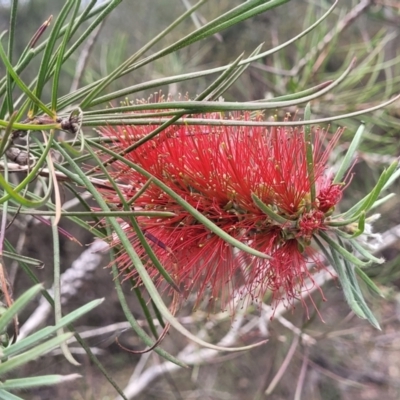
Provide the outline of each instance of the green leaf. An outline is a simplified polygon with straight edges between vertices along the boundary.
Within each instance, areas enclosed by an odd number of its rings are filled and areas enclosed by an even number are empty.
[[[374,256],[360,244],[357,240],[352,240],[352,239],[349,241],[353,248],[361,254],[361,256],[375,263],[381,264],[385,261],[384,258],[378,258]]]
[[[91,107],[97,104],[106,103],[115,98],[125,96],[132,93],[157,87],[171,83],[208,75],[224,71],[229,65],[208,70],[191,73],[169,78],[158,79],[153,81],[142,83],[102,97],[94,100],[90,103]],[[253,56],[241,61],[240,65],[248,64],[255,61],[262,59],[281,50],[313,30],[331,14],[338,2],[337,0],[318,20],[306,27],[306,29],[286,42],[282,44],[257,55]],[[77,102],[78,99],[83,97],[89,93],[101,83],[103,79],[102,79],[78,90],[71,94],[62,97],[59,102],[59,107],[63,108]],[[131,57],[130,62],[137,58],[150,48],[155,42],[161,38],[183,19],[199,6],[203,1],[199,1],[188,12],[184,14],[166,29],[158,35],[147,45],[141,49]],[[121,76],[135,70],[164,55],[164,50],[136,63],[124,70]],[[167,54],[171,53],[175,50],[171,47]],[[67,54],[74,49],[75,43]],[[80,38],[77,42],[80,42]]]
[[[357,229],[354,229],[353,233],[349,234],[339,229],[334,229],[334,231],[339,237],[347,239],[353,239],[358,237],[364,233],[366,217],[365,212],[362,212],[361,215],[357,216],[356,220],[358,220],[358,224]],[[331,225],[329,226],[333,226],[335,225]]]
[[[28,351],[5,361],[0,364],[0,376],[29,362],[30,361],[35,359],[59,345],[67,340],[73,336],[73,333],[66,333],[37,346],[34,348]]]
[[[65,376],[61,375],[51,375],[39,376],[27,378],[14,379],[10,379],[0,383],[0,388],[3,390],[22,390],[31,388],[36,387],[54,385],[79,378],[81,378],[81,375],[75,374]],[[1,399],[1,393],[0,396]]]
[[[258,110],[282,108],[298,105],[312,100],[325,94],[337,86],[347,77],[354,65],[354,60],[337,79],[319,91],[302,98],[284,101],[254,102],[231,102],[209,101],[178,101],[157,103],[156,108],[159,110],[165,109],[170,110],[176,110],[187,114],[220,111],[228,111],[247,110],[251,111]],[[358,115],[367,112],[364,109],[357,114],[355,113],[322,119],[303,121],[284,121],[276,122],[266,121],[262,123],[256,123],[252,121],[240,121],[240,125],[247,126],[255,125],[264,126],[298,126],[341,119],[350,116]],[[150,110],[155,108],[155,104],[137,104],[112,108],[109,112],[122,112]],[[383,107],[394,102],[398,98],[394,98],[388,102],[374,108],[374,109]],[[91,125],[89,118],[84,118],[83,125],[87,126]],[[224,121],[214,121],[215,124],[223,125]],[[103,124],[111,124],[109,120],[105,120]],[[225,121],[230,125],[234,125],[233,121]],[[99,120],[93,126],[100,126]],[[195,119],[191,119],[185,123],[196,121]],[[154,124],[160,124],[160,120],[156,120]],[[205,119],[201,124],[208,123]],[[200,97],[195,100],[204,100]],[[209,120],[209,124],[214,123]],[[120,121],[119,123],[128,124]],[[88,114],[84,112],[85,117]]]
[[[354,271],[363,273],[357,265],[351,265],[347,258],[343,258],[343,255],[332,246],[329,246],[330,254],[326,248],[319,239],[318,237],[314,236],[315,241],[320,248],[330,264],[334,269],[338,275],[346,300],[353,312],[361,318],[366,319],[376,328],[380,329],[379,324],[367,305],[364,299],[356,277]],[[362,279],[375,291],[378,289],[368,277]],[[338,245],[342,250],[344,245],[340,242]]]
[[[93,6],[96,4],[97,0],[91,0],[88,4],[86,8],[79,17],[75,20],[71,33],[71,37],[84,22],[92,17],[98,15],[94,20],[89,26],[82,34],[72,45],[66,53],[64,57],[63,62],[70,58],[71,55],[75,54],[76,50],[90,35],[99,25],[105,21],[107,16],[123,1],[121,0],[112,0],[106,1],[101,4],[92,11]],[[61,29],[60,33],[62,33],[68,28],[68,24]]]
[[[63,317],[60,320],[55,326],[48,326],[44,328],[39,331],[34,333],[4,349],[3,352],[6,357],[15,355],[28,348],[35,345],[48,337],[56,332],[60,329],[70,324],[74,321],[90,311],[102,303],[105,299],[97,299],[99,300],[94,300]]]
[[[40,108],[43,112],[51,117],[54,117],[54,113],[42,103],[36,95],[31,91],[29,89],[23,82],[13,68],[5,53],[3,46],[1,42],[2,35],[0,35],[0,56],[6,68],[8,73],[21,90],[27,95],[36,106]]]
[[[232,72],[231,76],[227,77],[206,99],[213,99],[211,98],[217,99],[227,91],[237,80],[245,71],[249,66],[251,64],[247,64],[239,66],[241,60],[237,59],[238,63],[237,62],[238,67]],[[250,55],[250,57],[257,55],[260,52],[262,45],[259,45]],[[236,64],[234,62],[232,65]],[[242,57],[239,58],[242,59]]]
[[[352,285],[353,289],[353,293],[355,298],[357,302],[358,307],[362,309],[362,311],[366,318],[373,326],[379,330],[381,330],[380,326],[377,320],[368,306],[361,291],[361,289],[358,283],[356,276],[354,272],[354,266],[350,264],[347,260],[343,260],[347,271],[347,275]]]
[[[371,264],[371,262],[366,262],[359,260],[359,258],[355,256],[351,253],[341,246],[331,238],[329,237],[327,233],[321,231],[317,234],[322,238],[328,243],[331,248],[338,252],[341,256],[349,261],[354,264],[361,267],[367,266]]]
[[[379,196],[391,179],[393,175],[398,176],[398,172],[397,168],[398,166],[398,162],[396,159],[389,167],[383,171],[378,180],[378,181],[372,191],[349,210],[343,214],[344,218],[351,216],[359,215],[363,212],[367,212],[373,207]]]
[[[20,204],[25,207],[37,208],[43,206],[47,203],[51,196],[52,192],[52,179],[50,178],[49,182],[50,184],[43,198],[38,201],[31,201],[20,195],[17,191],[13,189],[11,185],[10,186],[0,173],[0,185],[7,193],[9,197],[5,196],[0,199],[0,204],[4,202],[9,200],[10,197],[16,202]]]
[[[99,300],[94,300],[63,317],[60,320],[55,326],[48,326],[28,336],[4,349],[3,353],[5,357],[13,356],[25,350],[30,347],[35,345],[47,338],[58,330],[68,325],[102,303],[105,299],[97,299]]]
[[[67,30],[66,30],[60,47],[58,50],[54,71],[54,77],[53,81],[51,103],[52,109],[55,113],[57,109],[57,104],[58,98],[57,94],[60,75],[62,65],[64,61],[64,56],[67,44],[70,38],[73,26],[72,21],[76,18],[81,2],[77,0],[72,0],[68,1],[65,7],[65,15],[66,17],[70,10],[75,4],[75,8],[71,18],[71,22],[67,25]],[[65,22],[62,19],[61,23]],[[58,35],[59,31],[55,33]],[[47,72],[45,68],[45,73]],[[56,23],[58,23],[58,19]],[[60,16],[61,19],[61,13]]]
[[[306,150],[306,157],[308,177],[309,182],[310,186],[310,203],[314,204],[316,196],[315,181],[314,167],[313,146],[313,142],[311,134],[311,126],[307,124],[304,127],[304,139]],[[310,103],[307,103],[304,113],[304,122],[311,120],[311,108]],[[310,204],[307,206],[310,207]]]
[[[396,170],[398,166],[398,162],[396,159],[388,168],[388,169],[383,172],[377,183],[375,188],[367,199],[365,206],[365,210],[368,211],[373,205],[379,196],[389,179],[393,174]]]
[[[291,120],[293,121],[265,121],[261,122],[255,121],[209,120],[211,119],[192,118],[176,122],[169,121],[163,128],[172,124],[181,125],[208,125],[231,126],[300,126],[327,123],[334,121],[358,116],[376,111],[386,107],[400,99],[400,95],[394,97],[390,100],[373,107],[363,109],[355,112],[323,118],[314,119],[307,121]],[[311,96],[294,101],[286,102],[272,103],[260,102],[256,103],[242,102],[244,103],[214,102],[187,102],[157,103],[157,109],[168,109],[185,108],[184,114],[198,114],[203,112],[249,110],[251,111],[256,110],[283,108],[290,105],[300,104],[311,99],[311,97],[315,98],[322,94],[323,90]],[[123,119],[114,120],[112,119],[84,118],[82,126],[91,126],[95,127],[112,125],[159,125],[163,123],[160,119],[144,118],[138,118],[132,115],[132,118],[127,117]],[[148,104],[113,108],[113,112],[117,110],[122,112],[154,109],[154,104]],[[6,122],[0,120],[0,125],[7,126]],[[331,90],[333,85],[329,85],[326,89]]]
[[[62,317],[61,294],[61,287],[60,248],[58,228],[55,222],[55,217],[52,217],[52,223],[51,230],[52,228],[53,248],[53,273],[54,279],[53,286],[54,296],[53,294],[54,306],[54,315],[56,324],[60,324],[59,323]],[[74,366],[81,365],[74,358],[69,350],[68,345],[64,342],[60,344],[61,350],[66,359]],[[57,336],[60,337],[63,335],[63,329],[61,326],[57,331]]]
[[[154,343],[137,321],[132,314],[127,303],[119,281],[119,273],[114,264],[112,267],[117,294],[125,315],[132,328],[144,342],[147,346],[152,347]],[[76,170],[79,176],[88,190],[90,190],[103,210],[109,210],[106,204],[102,199],[96,188],[94,188],[90,181],[86,177],[84,173],[79,168],[79,166],[75,166]],[[153,350],[166,359],[174,363],[183,367],[187,366],[165,351],[157,347]],[[72,159],[60,146],[60,150],[71,166],[75,165]],[[120,228],[119,224],[114,218],[109,220],[112,226]],[[133,247],[129,244],[128,252],[134,252]],[[111,249],[110,255],[112,260],[114,256],[114,249]],[[111,232],[109,227],[107,227],[108,235],[110,237]],[[123,232],[123,237],[126,237]]]
[[[138,322],[131,312],[122,289],[121,284],[119,280],[119,272],[114,263],[112,265],[112,271],[115,285],[118,297],[120,303],[125,316],[132,328],[134,330],[147,346],[151,347],[155,346],[152,340],[147,334],[140,326]],[[188,366],[178,359],[162,349],[157,346],[153,349],[157,354],[169,361],[184,368]],[[114,261],[114,253],[112,249],[112,261]],[[144,310],[147,310],[147,305],[146,307]]]
[[[0,333],[2,333],[6,328],[11,320],[34,298],[44,287],[40,284],[34,286],[28,290],[23,294],[3,313],[0,319]]]
[[[0,399],[3,400],[24,400],[23,398],[19,397],[8,392],[6,390],[0,389]]]
[[[396,196],[396,194],[395,193],[391,193],[387,195],[376,201],[375,202],[371,208],[370,210],[372,210],[379,207],[383,204],[387,202],[390,199]],[[383,188],[384,191],[388,185],[384,185],[386,186]],[[399,169],[398,171],[400,171]],[[397,171],[396,172],[397,174]],[[393,175],[392,176],[393,178]]]
[[[150,330],[154,338],[158,341],[159,335],[155,326],[153,317],[149,309],[147,302],[144,298],[141,290],[138,286],[133,278],[130,278],[130,282],[138,300],[144,314]],[[155,315],[162,318],[158,318],[160,325],[164,330],[165,324],[163,320],[161,315],[159,313]],[[158,311],[157,307],[154,309]],[[152,301],[152,305],[154,304]],[[186,367],[186,365],[183,366]]]
[[[167,218],[176,216],[176,214],[172,212],[162,211],[142,211],[138,210],[126,211],[113,210],[107,211],[94,211],[63,211],[60,216],[67,217],[131,217],[138,217],[143,216],[157,218]],[[24,215],[54,216],[56,215],[56,211],[27,210],[19,210],[14,207],[10,207],[9,210],[17,212]]]
[[[68,15],[70,10],[73,6],[76,0],[66,0],[64,5],[60,13],[55,21],[49,37],[46,44],[37,76],[35,91],[36,96],[39,98],[42,96],[43,89],[46,82],[46,77],[49,67],[51,56],[57,40],[60,34],[61,29]],[[32,114],[36,114],[38,105],[35,101],[33,101]],[[68,24],[66,30],[66,36],[71,28],[71,24]],[[54,117],[55,113],[52,110],[50,115]],[[68,37],[64,36],[64,41],[66,37],[68,41]],[[54,96],[54,91],[51,95]],[[56,91],[57,89],[57,82],[56,84]],[[65,50],[65,44],[64,47]]]
[[[15,68],[17,74],[21,73],[30,63],[34,57],[42,52],[46,47],[49,39],[45,39],[42,43],[38,45],[33,49],[30,42],[24,50]],[[98,14],[102,13],[111,3],[115,3],[115,0],[107,0],[94,9],[92,10],[93,7],[98,0],[91,0],[86,8],[81,15],[74,24],[73,33],[76,31],[83,22]],[[4,79],[0,79],[0,96],[3,95],[6,89],[6,78],[2,78]],[[65,32],[69,25],[69,24],[63,26],[59,33],[59,37]],[[49,19],[45,22],[49,25]],[[79,44],[75,47],[79,46],[80,42]]]
[[[329,220],[326,221],[326,225],[332,227],[344,227],[358,221],[359,217],[358,215],[353,216],[352,218],[346,219],[342,219],[342,215],[341,214],[333,216],[333,219]]]
[[[366,317],[365,313],[359,305],[356,299],[354,294],[355,290],[349,277],[344,261],[336,250],[331,248],[331,252],[333,259],[332,266],[338,274],[339,279],[342,286],[343,292],[346,300],[353,312],[358,316],[363,319],[367,318]]]
[[[83,109],[88,106],[89,106],[94,97],[99,93],[113,81],[122,75],[129,66],[137,59],[148,50],[164,36],[184,19],[196,10],[199,6],[205,2],[205,0],[200,0],[197,4],[192,7],[185,13],[181,16],[162,32],[158,35],[140,50],[130,57],[106,77],[97,82],[93,86],[93,90],[91,90],[84,100],[81,102],[80,107]]]
[[[8,58],[11,64],[13,61],[13,53],[14,41],[16,29],[17,12],[18,4],[18,0],[13,0],[11,4],[10,20],[9,27],[8,53]],[[13,97],[12,93],[13,85],[13,81],[11,75],[7,70],[7,81],[6,98],[6,102],[9,116],[13,113]],[[0,151],[0,155],[2,154]]]
[[[60,124],[58,123],[47,124],[21,123],[15,123],[17,122],[13,123],[12,128],[16,130],[27,131],[31,130],[34,131],[38,131],[54,129],[60,129]],[[9,126],[9,122],[4,120],[0,120],[0,126],[5,127],[5,128]],[[21,109],[19,113],[20,115],[21,111]]]
[[[91,102],[91,106],[106,103],[118,97],[124,97],[130,94],[141,91],[186,80],[209,75],[215,73],[219,73],[230,67],[227,65],[224,66],[202,71],[154,80],[147,82],[138,84],[103,96],[95,99]],[[323,22],[331,13],[337,5],[338,0],[336,0],[327,12],[315,22],[309,26],[303,31],[289,40],[278,46],[257,55],[253,55],[240,62],[240,66],[262,59],[275,53],[285,48],[310,32]],[[315,93],[317,91],[310,89],[303,92],[279,97],[279,100],[289,100],[294,99]],[[88,89],[96,85],[96,84],[89,85],[81,90],[81,96],[90,90]],[[141,65],[134,65],[127,69],[126,73],[131,72],[139,67]],[[317,86],[318,89],[322,89],[329,85],[332,82],[328,82]],[[65,96],[62,100],[66,101],[68,96]],[[63,103],[66,104],[71,104],[70,101]],[[262,100],[266,102],[270,100]],[[147,59],[146,63],[150,61]]]
[[[70,313],[64,317],[54,326],[48,326],[44,328],[39,331],[34,333],[4,349],[3,352],[6,357],[15,355],[28,348],[35,345],[55,333],[58,329],[63,328],[90,311],[97,306],[102,303],[104,299],[97,299],[99,300],[94,300],[87,304]]]
[[[4,257],[9,258],[18,262],[24,262],[24,263],[36,266],[36,267],[43,266],[43,262],[40,260],[18,254],[3,250],[3,253],[2,253]],[[11,212],[11,207],[9,209]]]
[[[341,183],[346,172],[350,167],[353,161],[354,154],[358,147],[361,141],[363,133],[364,133],[365,125],[366,124],[362,123],[355,134],[346,154],[342,161],[342,162],[334,178],[333,183]]]
[[[355,266],[355,271],[357,274],[368,287],[375,293],[382,297],[384,297],[380,289],[379,288],[369,277],[360,267]]]
[[[264,203],[262,201],[256,194],[252,193],[251,196],[254,202],[258,208],[274,221],[281,225],[293,227],[295,226],[295,222],[291,220],[287,219],[280,215],[276,213],[269,207]]]
[[[212,93],[223,85],[227,78],[231,77],[236,69],[241,57],[239,57],[233,64],[216,79],[213,83],[194,99],[195,102],[204,101],[204,100],[215,93]],[[163,123],[157,128],[142,138],[137,141],[132,145],[123,150],[125,154],[139,147],[144,143],[151,139],[171,125],[177,121],[186,114],[186,111],[180,111],[174,115],[171,119],[167,120]],[[108,163],[109,161],[105,162]]]
[[[195,100],[207,100],[212,98],[217,99],[224,92],[225,88],[228,83],[233,78],[237,79],[244,70],[238,68],[239,63],[243,57],[241,54],[230,66],[230,67],[225,70],[209,87],[198,96],[197,95]],[[235,74],[239,73],[239,75]]]
[[[382,189],[382,191],[386,190],[389,187],[400,177],[400,169],[398,168],[391,171],[394,171],[391,173]],[[397,160],[397,167],[399,163]],[[396,163],[395,161],[394,164]]]

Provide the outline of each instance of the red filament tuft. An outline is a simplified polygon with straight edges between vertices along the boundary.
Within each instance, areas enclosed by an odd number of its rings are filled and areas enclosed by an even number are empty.
[[[311,277],[309,263],[318,261],[310,247],[313,235],[328,229],[325,222],[341,198],[343,186],[332,182],[332,176],[325,170],[330,151],[343,130],[338,130],[331,142],[323,149],[326,133],[314,128],[313,158],[314,162],[312,179],[307,168],[306,147],[303,127],[292,127],[234,126],[224,125],[220,114],[210,113],[201,117],[221,121],[219,126],[199,125],[176,125],[172,126],[123,157],[153,175],[230,236],[270,256],[270,259],[260,259],[233,247],[198,221],[179,203],[152,182],[137,198],[132,206],[145,210],[172,211],[177,215],[170,218],[141,217],[137,220],[153,250],[167,271],[184,292],[196,291],[198,302],[207,292],[213,301],[221,301],[223,308],[234,295],[250,295],[257,298],[272,290],[273,300],[289,303],[306,291],[305,280]],[[154,130],[157,126],[125,126],[104,128],[101,134],[114,138],[114,150],[121,151]],[[133,189],[121,189],[128,202],[148,179],[122,162],[114,162],[111,174],[120,183],[128,183]],[[126,232],[138,254],[146,261],[150,275],[161,282],[159,273],[149,260],[133,229],[127,223]],[[117,259],[122,269],[127,271],[132,262],[122,248]],[[264,213],[255,203],[251,195],[255,195],[279,218],[275,219]],[[102,190],[108,202],[120,204],[120,198],[111,190]],[[252,120],[248,112],[240,116],[236,114],[233,120],[247,121]],[[315,200],[311,198],[311,186],[315,187]],[[128,276],[136,273],[129,269]],[[112,243],[118,245],[118,239]]]

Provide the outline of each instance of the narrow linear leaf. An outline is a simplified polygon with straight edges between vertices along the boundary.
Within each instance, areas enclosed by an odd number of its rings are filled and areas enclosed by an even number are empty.
[[[362,123],[354,136],[352,141],[340,166],[337,172],[333,181],[334,184],[342,182],[344,175],[351,165],[352,164],[355,151],[357,150],[362,138],[365,128],[365,123]]]
[[[201,0],[188,10],[168,27],[162,32],[150,41],[150,42],[120,65],[106,77],[100,80],[93,86],[93,90],[91,90],[81,103],[80,106],[83,109],[88,106],[89,106],[94,97],[98,94],[104,89],[113,81],[122,75],[132,63],[148,50],[164,36],[184,19],[192,13],[205,2],[205,0]]]
[[[57,40],[60,34],[60,31],[72,7],[76,0],[66,0],[63,7],[55,21],[46,44],[37,76],[37,80],[35,90],[35,94],[39,99],[42,95],[43,89],[46,81],[46,77],[52,53],[55,46]],[[33,100],[32,107],[32,115],[36,114],[37,109],[39,105]],[[70,29],[70,24],[68,24],[66,28],[67,33]],[[51,116],[55,115],[54,111],[51,111]]]
[[[60,336],[54,338],[44,343],[39,345],[32,349],[15,357],[11,358],[4,362],[0,364],[0,376],[33,360],[56,347],[73,336],[73,333],[67,333]]]
[[[52,110],[56,113],[57,107],[58,96],[57,95],[61,69],[66,48],[66,46],[70,38],[73,27],[73,22],[76,18],[81,2],[77,0],[72,0],[67,3],[66,10],[66,15],[68,14],[71,8],[75,5],[75,7],[71,18],[71,22],[67,26],[60,48],[59,47],[55,65],[53,82],[51,100]],[[59,31],[55,33],[58,35]]]
[[[357,221],[359,217],[358,215],[353,216],[352,218],[346,219],[342,219],[342,215],[336,215],[333,219],[326,221],[326,223],[328,226],[335,227],[342,227],[347,226]]]
[[[37,201],[33,201],[29,200],[22,196],[8,184],[4,178],[0,173],[0,185],[7,193],[7,195],[0,199],[0,204],[7,201],[11,198],[18,203],[25,207],[30,208],[38,208],[46,204],[50,198],[53,190],[52,185],[52,180],[49,181],[50,184],[45,195],[41,200]],[[27,185],[30,182],[26,182]]]
[[[11,2],[9,30],[8,51],[8,58],[11,64],[13,63],[14,39],[15,39],[16,25],[17,15],[18,3],[19,2],[15,0]],[[7,71],[7,80],[6,97],[5,104],[7,104],[8,113],[10,116],[13,112],[13,97],[12,93],[13,85],[13,81],[11,75]],[[0,155],[2,154],[0,151]]]
[[[371,113],[375,111],[386,107],[400,99],[400,94],[391,99],[376,106],[345,114],[323,118],[314,119],[306,121],[263,121],[264,122],[252,121],[212,120],[191,118],[183,121],[172,122],[178,125],[192,125],[247,126],[299,126],[328,123],[334,121],[358,116]],[[284,107],[283,102],[273,107],[266,107],[265,103],[251,103],[245,102],[241,103],[217,102],[190,102],[186,103],[185,114],[196,114],[204,112],[248,110],[250,111]],[[92,121],[88,118],[84,119],[82,126],[91,126],[95,127],[111,125],[128,125],[132,124],[139,125],[160,125],[166,123],[157,119],[142,119],[134,118],[130,119],[128,118],[115,121],[111,119],[98,120]],[[121,111],[137,111],[139,108],[143,110],[154,109],[154,104],[148,104],[136,106],[120,107]],[[178,102],[166,103],[157,103],[157,108],[162,109],[168,104],[170,108],[185,108],[176,106]],[[297,102],[300,104],[310,99],[308,98]],[[8,125],[0,120],[0,124]],[[289,104],[294,105],[293,100]],[[167,127],[172,123],[170,121]]]
[[[0,389],[0,399],[5,400],[24,400],[24,399],[8,392],[6,390]]]
[[[20,262],[25,262],[23,263],[29,264],[35,266],[42,266],[43,264],[44,263],[40,260],[18,254],[3,250],[3,256],[10,259]]]
[[[316,194],[315,181],[314,166],[313,147],[313,143],[311,135],[311,125],[306,124],[304,128],[304,141],[306,149],[306,157],[308,177],[309,182],[310,186],[310,190],[311,204],[315,203]],[[304,122],[311,120],[311,106],[308,102],[304,111]]]
[[[176,214],[172,212],[162,211],[123,211],[112,210],[108,211],[62,211],[61,214],[62,217],[122,217],[137,217],[142,216],[158,218],[168,218],[176,216]],[[28,210],[19,210],[14,207],[9,207],[10,211],[17,211],[21,214],[28,215],[51,216],[55,216],[57,211],[50,211]]]
[[[57,225],[55,222],[56,217],[52,217],[52,229],[53,251],[53,273],[54,277],[53,288],[54,296],[53,294],[54,304],[54,316],[56,324],[60,324],[59,323],[62,317],[61,292],[61,287],[60,250],[59,235]],[[72,355],[66,343],[62,342],[60,345],[61,350],[66,359],[73,365],[77,366],[81,364],[72,356]],[[61,326],[57,331],[57,337],[62,337],[64,333],[63,329]]]
[[[177,77],[167,78],[158,84],[156,80],[139,84],[115,93],[97,98],[90,103],[91,107],[95,105],[108,102],[118,97],[123,97],[132,93],[157,87],[171,83],[221,72],[230,66],[228,65],[204,71],[176,76]],[[283,43],[255,56],[247,58],[240,63],[240,65],[248,64],[255,61],[262,59],[281,50],[286,47],[295,42],[310,32],[323,22],[332,12],[339,1],[336,0],[330,8],[316,21],[310,25],[302,32]],[[59,107],[64,108],[69,105],[74,104],[81,98],[85,96],[94,89],[102,79],[78,90],[71,94],[66,95],[61,98],[59,102]],[[131,72],[141,67],[158,58],[162,57],[162,52],[159,53],[140,61],[124,70],[121,76]],[[201,1],[193,6],[193,10]],[[169,54],[175,50],[170,49]],[[296,94],[292,95],[296,98]]]
[[[276,213],[269,207],[264,203],[262,201],[256,194],[252,193],[251,196],[254,202],[258,208],[274,221],[281,225],[283,225],[287,226],[288,224],[293,227],[295,223],[292,221],[281,216]]]
[[[3,332],[7,326],[17,313],[18,314],[43,288],[44,287],[40,284],[34,286],[28,290],[23,294],[1,315],[0,322],[0,332]]]
[[[0,387],[4,390],[18,390],[29,389],[35,387],[54,385],[79,378],[83,377],[78,374],[72,374],[70,375],[49,375],[33,377],[16,379],[10,379],[5,381],[0,384]]]
[[[102,303],[105,299],[98,299],[94,300],[63,317],[60,320],[55,326],[48,326],[20,340],[6,348],[3,351],[4,356],[7,357],[15,355],[23,351],[47,338],[51,335],[55,333],[58,329],[62,328],[70,324]]]
[[[341,83],[348,75],[354,66],[356,60],[353,60],[343,73],[334,81],[327,86],[323,87],[319,92],[301,98],[284,101],[256,102],[244,102],[240,103],[236,102],[204,101],[199,102],[191,101],[180,101],[157,103],[156,108],[160,110],[165,109],[169,110],[174,109],[178,111],[185,110],[185,114],[197,112],[227,111],[244,110],[254,110],[273,109],[287,107],[301,104],[312,100],[330,91]],[[138,104],[112,108],[113,112],[141,111],[150,109],[154,109],[154,104]],[[314,121],[326,121],[323,119],[318,120],[298,121],[289,121],[276,123],[268,122],[271,126],[278,125],[297,125],[314,124]],[[335,117],[329,117],[327,121],[332,121]],[[337,119],[342,119],[343,115],[337,117]],[[396,101],[393,98],[390,102]],[[198,100],[203,100],[200,96]]]
[[[360,287],[356,276],[354,270],[354,265],[350,265],[345,259],[344,262],[347,272],[349,278],[351,282],[354,289],[353,293],[358,305],[362,310],[366,318],[376,329],[381,330],[380,326],[377,320],[368,306],[365,300]]]
[[[356,204],[345,213],[343,215],[347,217],[361,214],[361,212],[366,212],[372,208],[377,200],[380,194],[393,175],[398,175],[400,170],[396,170],[398,166],[398,162],[396,159],[388,168],[383,171],[378,180],[372,191]]]
[[[369,277],[360,267],[355,266],[355,271],[356,273],[362,280],[373,292],[377,294],[381,297],[385,297],[384,296],[382,292],[379,288]]]
[[[332,265],[338,274],[339,279],[342,286],[343,292],[346,300],[353,312],[362,319],[366,319],[367,317],[363,310],[360,306],[355,296],[356,289],[353,285],[343,260],[340,255],[336,250],[331,248],[331,252],[333,259],[333,263]]]
[[[41,102],[36,96],[23,82],[13,68],[5,53],[3,46],[1,42],[2,34],[0,37],[0,56],[9,74],[17,85],[30,99],[34,103],[40,108],[43,112],[51,117],[54,117],[54,113]]]
[[[350,240],[351,245],[353,246],[355,250],[361,254],[361,256],[371,261],[372,262],[379,264],[381,264],[385,261],[384,258],[378,258],[373,255],[366,249],[361,245],[359,241],[355,240]]]
[[[91,361],[96,366],[106,379],[113,387],[123,400],[128,400],[121,389],[116,383],[112,377],[107,371],[103,365],[93,353],[91,349],[75,330],[71,324],[68,324],[68,329],[75,333],[75,338],[86,353]],[[24,263],[21,263],[21,267],[25,270],[24,271],[27,275],[33,282],[37,283],[38,281],[37,277],[32,273],[31,269],[27,267]],[[54,307],[54,303],[52,298],[46,290],[43,290],[42,293],[44,297],[52,307]]]
[[[367,266],[371,264],[371,262],[365,262],[360,260],[355,256],[337,243],[324,232],[320,231],[322,232],[319,232],[319,236],[323,239],[335,250],[344,258],[356,265],[362,267]]]

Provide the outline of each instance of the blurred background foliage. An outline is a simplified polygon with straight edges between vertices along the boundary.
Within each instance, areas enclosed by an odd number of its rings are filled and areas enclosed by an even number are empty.
[[[382,333],[350,314],[336,281],[326,284],[323,289],[328,302],[317,305],[324,323],[315,311],[309,321],[300,307],[285,314],[285,324],[278,318],[269,323],[269,343],[246,353],[219,356],[212,361],[189,370],[161,374],[134,398],[143,399],[306,399],[339,400],[384,398],[390,400],[400,399],[400,297],[399,240],[387,241],[391,244],[380,252],[387,260],[385,265],[368,269],[386,296],[383,300],[371,295],[367,297],[382,326]],[[334,91],[312,102],[313,118],[323,118],[372,107],[400,92],[400,48],[399,43],[400,1],[341,0],[332,15],[313,31],[285,49],[254,63],[223,96],[228,101],[251,101],[294,93],[338,77],[355,56],[358,63],[350,76]],[[211,38],[182,49],[114,82],[107,90],[116,90],[150,80],[222,66],[233,61],[244,51],[247,56],[262,42],[264,50],[282,43],[309,26],[331,6],[331,1],[291,1],[291,2],[227,29]],[[91,83],[109,73],[186,10],[187,0],[131,0],[124,2],[107,18],[94,42],[79,85]],[[383,168],[399,155],[400,123],[400,102],[362,117],[336,121],[332,124],[331,133],[339,124],[347,127],[337,151],[345,151],[361,120],[367,122],[366,135],[360,149],[352,183],[345,193],[344,207],[353,204],[373,186]],[[95,298],[106,296],[106,301],[81,321],[81,331],[124,321],[109,270],[99,267],[64,307],[66,312]],[[76,355],[82,365],[78,368],[85,379],[57,387],[33,390],[27,394],[26,399],[113,399],[116,393],[85,356]],[[58,15],[63,0],[21,0],[18,12],[15,58],[19,55],[39,26],[52,14]],[[51,229],[33,222],[18,225],[18,219],[7,234],[10,241],[16,246],[24,231],[23,254],[42,260],[47,267],[52,265],[51,242]],[[106,333],[105,338],[96,338],[91,343],[98,351],[99,357],[121,387],[126,386],[135,367],[142,362],[144,356],[129,354],[114,343],[110,344]],[[193,19],[188,19],[152,49],[150,54],[190,33],[196,24],[201,24],[242,2],[238,0],[207,1]],[[76,368],[68,364],[62,356],[54,355],[28,365],[17,372],[21,377],[56,371],[64,374],[76,372]],[[206,88],[216,76],[211,76],[177,83],[161,88],[165,94],[194,96]],[[398,195],[379,209],[383,216],[375,225],[377,231],[384,232],[400,224]],[[81,60],[84,44],[65,65],[62,72],[60,95],[67,94],[75,84],[76,64]],[[61,237],[62,268],[66,270],[83,250],[74,242]],[[92,236],[64,219],[60,224],[83,244],[90,243]],[[27,278],[15,268],[11,268],[10,274],[16,295],[30,286]],[[179,336],[172,332],[163,342],[163,347],[175,355],[182,347]],[[122,345],[138,350],[144,346],[133,334],[120,335]],[[8,28],[9,4],[3,0],[0,4],[0,32]],[[29,83],[37,75],[39,57],[20,76]],[[36,271],[38,278],[48,284],[52,284],[51,267]],[[141,318],[141,311],[129,289],[125,287],[134,315]],[[216,338],[221,337],[231,321],[227,320],[214,331]],[[281,119],[286,111],[301,117],[303,109],[276,110]],[[241,338],[246,343],[257,340],[257,330]],[[148,98],[152,91],[137,93],[128,99]],[[245,318],[256,318],[260,311],[255,310]],[[50,84],[43,99],[50,100]],[[306,333],[299,341],[296,329]],[[34,311],[36,304],[31,304],[29,314]],[[4,75],[5,69],[0,65],[0,76]],[[392,190],[399,194],[399,183]]]

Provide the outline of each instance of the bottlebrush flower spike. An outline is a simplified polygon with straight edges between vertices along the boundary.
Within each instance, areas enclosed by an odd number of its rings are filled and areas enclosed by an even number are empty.
[[[303,292],[310,289],[306,282],[313,284],[311,264],[322,266],[311,245],[313,235],[331,228],[326,224],[342,195],[343,185],[332,183],[333,179],[326,167],[330,151],[342,133],[340,128],[323,149],[326,132],[316,127],[313,133],[313,181],[309,175],[306,157],[306,143],[303,127],[278,127],[244,126],[174,125],[123,157],[140,166],[167,185],[205,216],[231,236],[268,255],[270,259],[257,258],[231,246],[200,223],[178,203],[153,183],[134,201],[134,208],[175,212],[176,216],[166,219],[143,217],[137,220],[154,251],[166,270],[186,295],[193,290],[199,303],[207,292],[213,303],[220,301],[223,308],[233,296],[249,294],[254,298],[262,297],[269,289],[275,302],[283,300],[289,305],[294,299],[302,299]],[[139,139],[154,130],[156,126],[123,126],[102,128],[101,135],[114,138],[113,151],[122,151]],[[147,179],[121,162],[115,162],[111,174],[115,180],[126,185],[121,187],[127,202],[139,191]],[[122,248],[117,260],[122,271],[127,271],[128,276],[136,276],[128,256]],[[133,229],[127,224],[125,230],[138,254],[145,259],[146,255]],[[120,198],[111,189],[102,191],[109,203],[120,204]],[[151,277],[162,282],[158,272],[149,261],[147,266]],[[201,116],[207,119],[222,119],[220,113],[209,113]],[[252,120],[250,113],[230,117],[236,120]],[[311,201],[311,186],[315,188],[315,200]],[[259,114],[255,120],[263,118]],[[115,239],[113,245],[120,244]]]

